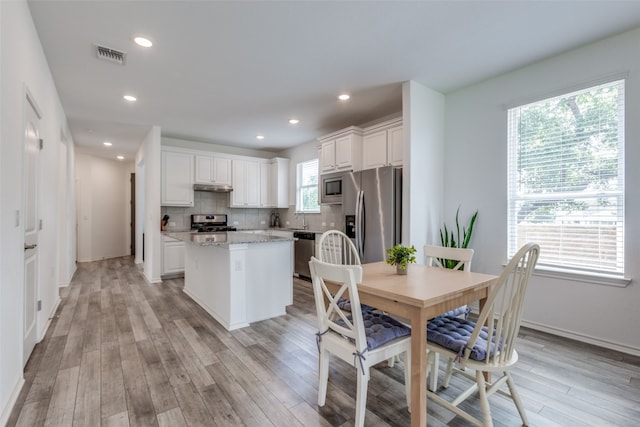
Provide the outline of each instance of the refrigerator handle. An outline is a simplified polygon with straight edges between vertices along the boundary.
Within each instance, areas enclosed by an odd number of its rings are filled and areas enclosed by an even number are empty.
[[[364,256],[364,214],[364,191],[359,191],[358,195],[357,212],[356,221],[358,233],[357,234],[357,238],[358,242],[357,247],[359,255],[361,261]]]

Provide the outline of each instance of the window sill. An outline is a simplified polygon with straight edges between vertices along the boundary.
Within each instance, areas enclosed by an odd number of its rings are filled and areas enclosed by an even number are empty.
[[[625,277],[603,274],[580,272],[573,271],[550,267],[536,267],[533,273],[534,276],[544,277],[596,284],[601,285],[619,287],[627,287],[632,279]]]

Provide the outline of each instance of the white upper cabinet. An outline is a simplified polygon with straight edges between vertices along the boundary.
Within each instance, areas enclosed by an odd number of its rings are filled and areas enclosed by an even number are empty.
[[[401,120],[397,119],[385,122],[375,126],[365,129],[363,140],[362,153],[362,169],[368,169],[386,166],[402,166],[403,157],[403,149],[402,126]]]
[[[352,170],[356,171],[361,169],[361,164],[362,130],[357,127],[353,126],[346,129],[326,136],[319,139],[320,145],[320,173],[327,173],[346,170]]]
[[[195,183],[202,184],[218,184],[231,185],[231,159],[215,157],[211,156],[197,155],[195,159]]]
[[[169,151],[162,151],[161,156],[161,206],[194,206],[193,180],[194,176],[193,171],[194,155],[186,153]]]
[[[275,207],[280,208],[289,208],[289,170],[290,160],[285,158],[274,158],[272,161],[272,180],[271,184],[273,192]]]
[[[232,160],[232,182],[233,190],[231,193],[230,203],[231,207],[260,207],[260,197],[261,193],[260,176],[260,162],[248,160]]]
[[[275,207],[275,191],[274,184],[277,178],[273,173],[277,171],[276,166],[272,161],[260,164],[260,189],[261,187],[260,196],[260,207]]]

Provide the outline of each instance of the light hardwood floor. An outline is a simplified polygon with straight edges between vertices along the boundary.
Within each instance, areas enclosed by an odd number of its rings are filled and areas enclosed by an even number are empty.
[[[147,283],[129,257],[80,264],[70,287],[63,290],[62,301],[45,338],[36,348],[25,370],[26,383],[9,420],[8,426],[138,426],[223,426],[236,425],[259,426],[353,426],[355,385],[355,369],[338,360],[332,360],[326,407],[317,407],[317,360],[315,311],[310,283],[296,280],[294,287],[294,304],[288,308],[288,315],[262,322],[231,332],[225,330],[182,292],[183,279],[176,279],[153,285]],[[640,426],[640,359],[523,328],[518,348],[521,359],[514,375],[532,426]],[[393,367],[379,366],[372,371],[365,422],[367,426],[407,426],[411,423],[404,397],[402,362]],[[495,394],[490,400],[496,426],[519,426],[520,420],[511,400]],[[467,422],[429,401],[428,422],[430,426],[465,426]],[[457,391],[461,384],[453,379],[445,394]],[[472,400],[463,407],[477,414],[477,401]]]

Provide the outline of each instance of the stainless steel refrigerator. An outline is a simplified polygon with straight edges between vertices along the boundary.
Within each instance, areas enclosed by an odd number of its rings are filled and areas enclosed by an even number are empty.
[[[345,218],[346,234],[353,239],[360,256],[361,262],[366,263],[381,261],[386,258],[386,250],[401,242],[402,202],[402,169],[389,166],[357,172],[347,173],[343,176],[343,194],[342,201]]]

